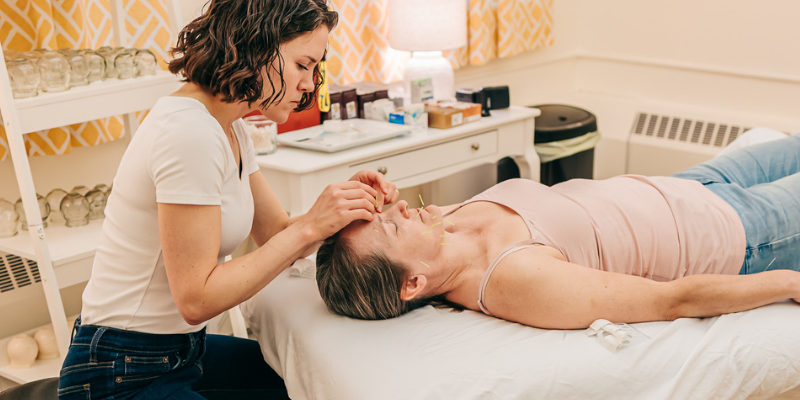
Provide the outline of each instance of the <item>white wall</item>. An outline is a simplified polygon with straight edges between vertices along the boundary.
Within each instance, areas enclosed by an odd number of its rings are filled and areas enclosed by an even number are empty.
[[[797,22],[800,17],[800,2],[793,0],[655,0],[642,1],[632,0],[567,0],[579,4],[575,9],[579,15],[579,46],[581,50],[604,55],[680,62],[715,69],[800,79],[800,32]]]

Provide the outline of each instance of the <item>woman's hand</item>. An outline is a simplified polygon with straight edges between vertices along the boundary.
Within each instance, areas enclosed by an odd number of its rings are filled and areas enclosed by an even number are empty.
[[[377,212],[382,212],[383,205],[388,204],[392,204],[397,200],[399,193],[394,183],[388,181],[382,173],[370,170],[364,170],[360,171],[350,178],[350,181],[357,181],[370,186],[378,192],[375,198],[375,208]]]
[[[349,181],[331,184],[326,187],[309,211],[301,218],[305,223],[310,224],[315,240],[322,240],[334,234],[355,220],[360,219],[372,221],[375,211],[375,198],[379,193],[370,186],[361,182],[351,180]]]

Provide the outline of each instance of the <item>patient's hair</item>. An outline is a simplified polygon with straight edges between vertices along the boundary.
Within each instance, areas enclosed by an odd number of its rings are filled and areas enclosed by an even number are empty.
[[[317,284],[323,300],[330,310],[338,314],[359,319],[373,320],[394,318],[419,307],[429,304],[432,299],[414,299],[406,302],[400,298],[402,284],[409,273],[407,268],[391,260],[384,254],[380,252],[364,255],[358,254],[351,240],[342,238],[337,234],[325,240],[317,252]]]
[[[338,13],[328,9],[325,0],[210,0],[204,13],[181,30],[175,47],[169,52],[174,59],[169,62],[169,70],[174,74],[183,73],[183,81],[195,83],[214,96],[221,95],[224,102],[232,103],[245,101],[249,104],[257,101],[262,97],[263,80],[261,72],[264,67],[275,68],[281,77],[280,82],[269,82],[273,92],[259,105],[263,109],[280,102],[286,92],[283,74],[285,63],[279,52],[280,45],[324,25],[331,31],[338,22]],[[321,83],[319,65],[314,68],[315,89],[313,93],[305,93],[296,110],[306,109],[311,106]],[[272,66],[277,59],[277,67]]]
[[[316,256],[317,270],[316,274],[318,287],[323,300],[330,310],[337,314],[359,319],[373,320],[394,318],[420,307],[430,304],[438,308],[448,308],[456,312],[464,311],[464,306],[448,301],[443,294],[428,298],[405,301],[400,298],[403,281],[409,276],[409,269],[402,265],[393,261],[380,251],[365,255],[359,254],[354,247],[352,240],[340,238],[340,232],[324,241]]]

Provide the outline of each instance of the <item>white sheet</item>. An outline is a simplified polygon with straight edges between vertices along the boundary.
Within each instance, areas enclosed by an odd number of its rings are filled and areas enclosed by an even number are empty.
[[[493,318],[471,311],[460,313],[425,307],[393,320],[379,321],[361,321],[333,315],[324,306],[313,279],[294,277],[285,272],[242,306],[242,311],[261,346],[265,359],[284,378],[291,399],[331,399],[354,400],[414,399],[718,399],[771,398],[795,388],[781,398],[800,398],[800,305],[788,301],[745,312],[711,318],[635,324],[631,325],[652,339],[626,345],[613,354],[582,331],[541,330]]]

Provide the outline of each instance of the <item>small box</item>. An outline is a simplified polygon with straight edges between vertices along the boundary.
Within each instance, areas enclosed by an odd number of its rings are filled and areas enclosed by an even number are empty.
[[[410,105],[404,109],[399,109],[394,112],[389,113],[388,120],[391,123],[410,125],[412,128],[412,132],[419,132],[425,130],[428,126],[428,114],[423,110],[425,109],[422,103]]]
[[[371,108],[370,106],[373,101],[388,97],[388,90],[385,85],[379,83],[369,82],[361,82],[354,85],[356,89],[358,111],[357,109],[358,118],[367,119],[373,119],[370,113]]]
[[[342,105],[341,101],[342,97],[342,92],[335,92],[329,93],[330,99],[330,111],[322,113],[322,120],[341,120],[342,116],[341,109]]]
[[[504,109],[510,107],[510,99],[509,90],[508,86],[497,86],[493,87],[484,87],[483,90],[485,94],[486,102],[486,106],[491,110]]]
[[[427,101],[432,100],[434,97],[433,92],[434,94],[433,82],[432,78],[423,78],[419,79],[410,81],[410,90],[411,102],[412,104],[419,103],[423,103]]]
[[[371,112],[371,107],[372,103],[375,99],[375,92],[364,93],[362,94],[357,92],[358,104],[358,118],[367,119],[372,119]]]
[[[329,93],[331,96],[331,109],[334,110],[334,100],[333,102],[334,93],[341,93],[341,97],[339,109],[341,117],[340,119],[345,120],[351,118],[358,118],[358,100],[355,86],[348,85],[339,85],[331,84],[329,87]],[[327,118],[331,120],[336,118]]]
[[[458,89],[456,92],[456,100],[466,102],[480,104],[481,106],[481,116],[486,117],[491,116],[489,109],[487,106],[485,93],[482,88],[474,89],[466,88],[464,89]]]
[[[486,87],[474,89],[468,88],[458,89],[456,92],[456,100],[482,104],[482,116],[490,116],[489,110],[504,109],[510,106],[508,86],[497,86],[495,87]]]
[[[481,104],[453,101],[444,101],[436,104],[426,106],[426,111],[428,114],[429,127],[441,129],[446,129],[462,125],[466,123],[477,121],[481,118]]]

